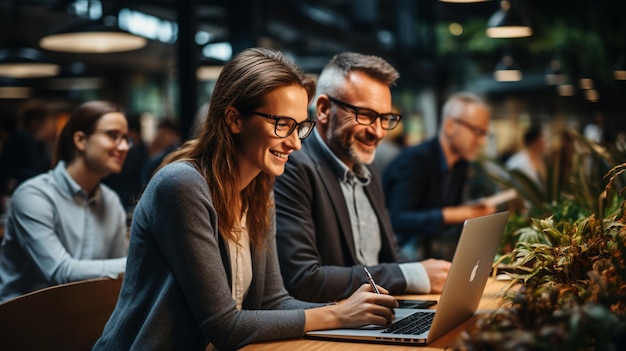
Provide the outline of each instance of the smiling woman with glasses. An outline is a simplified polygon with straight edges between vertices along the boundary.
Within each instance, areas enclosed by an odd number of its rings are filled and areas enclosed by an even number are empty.
[[[382,128],[386,130],[391,130],[395,128],[399,123],[402,117],[398,114],[394,113],[385,113],[381,114],[371,109],[367,108],[358,107],[345,102],[335,98],[327,95],[328,99],[332,102],[339,105],[352,111],[355,115],[356,122],[362,125],[370,125],[375,123],[376,119],[380,118]]]
[[[72,112],[57,139],[53,156],[53,169],[22,183],[12,195],[10,213],[7,221],[5,239],[0,259],[0,301],[49,286],[81,280],[102,277],[115,278],[125,271],[127,246],[126,214],[119,197],[112,189],[101,183],[102,179],[113,173],[120,173],[130,146],[127,137],[128,129],[126,117],[118,106],[104,101],[92,101],[80,105]]]

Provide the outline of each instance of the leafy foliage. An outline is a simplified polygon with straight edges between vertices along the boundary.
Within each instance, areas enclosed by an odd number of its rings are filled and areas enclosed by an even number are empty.
[[[526,289],[522,289],[516,296],[510,308],[498,310],[483,316],[477,323],[476,331],[472,333],[464,333],[460,342],[454,346],[453,350],[543,350],[547,351],[558,350],[619,350],[624,341],[623,337],[626,332],[626,323],[602,304],[594,303],[582,304],[575,300],[571,300],[565,304],[559,301],[559,289],[554,289],[544,294],[536,294]]]
[[[502,164],[491,161],[483,161],[482,166],[490,178],[502,188],[515,188],[521,199],[511,206],[511,214],[499,253],[505,254],[522,239],[521,234],[526,233],[532,228],[532,219],[543,219],[551,216],[556,223],[565,222],[571,223],[595,214],[595,218],[608,218],[617,216],[624,204],[613,188],[620,189],[626,187],[626,172],[618,167],[610,170],[611,165],[617,165],[619,161],[626,159],[626,145],[617,144],[610,147],[604,147],[591,142],[574,130],[567,130],[563,137],[565,141],[562,150],[570,150],[553,154],[546,162],[547,178],[540,187],[522,172],[515,170],[506,170]],[[524,238],[527,242],[534,243],[531,238]],[[603,179],[602,174],[607,174]]]
[[[507,260],[517,270],[510,274],[513,280],[505,296],[506,308],[482,315],[474,332],[464,334],[455,350],[620,350],[626,341],[626,186],[623,178],[626,173],[626,163],[619,164],[607,171],[600,188],[592,179],[594,167],[606,165],[613,161],[614,153],[591,143],[581,140],[592,152],[586,153],[587,161],[579,163],[585,171],[572,170],[569,183],[561,185],[557,201],[548,201],[552,196],[549,191],[533,193],[538,199],[525,198],[526,202],[534,204],[530,212],[544,215],[536,217],[529,216],[527,225],[522,225],[513,233],[517,240],[512,251],[503,255],[498,263]],[[507,180],[519,190],[528,184],[511,180],[515,175]]]

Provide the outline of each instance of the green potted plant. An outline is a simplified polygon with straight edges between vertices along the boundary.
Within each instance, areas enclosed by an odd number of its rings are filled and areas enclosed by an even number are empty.
[[[559,194],[558,200],[537,204],[549,216],[529,217],[529,224],[515,230],[516,240],[512,251],[504,254],[496,264],[507,260],[515,270],[511,275],[512,280],[504,295],[505,308],[481,315],[474,331],[465,333],[454,350],[620,350],[626,342],[626,191],[623,178],[626,173],[626,162],[615,166],[604,176],[604,183],[592,182],[586,177],[591,173],[588,161],[584,172],[572,172],[576,181],[570,191]],[[609,155],[596,153],[597,159],[606,162]]]

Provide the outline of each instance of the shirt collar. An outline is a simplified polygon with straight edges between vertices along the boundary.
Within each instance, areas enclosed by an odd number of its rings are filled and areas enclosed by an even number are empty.
[[[70,194],[74,197],[78,196],[82,198],[91,202],[95,202],[100,201],[101,195],[100,186],[97,187],[92,197],[89,197],[89,194],[81,188],[79,184],[71,177],[67,171],[66,166],[66,161],[61,160],[53,170],[53,176],[59,186],[65,191]]]
[[[363,165],[358,163],[355,167],[355,171],[351,170],[347,165],[336,156],[323,140],[317,130],[318,129],[314,129],[313,135],[320,144],[322,149],[330,161],[331,168],[336,175],[342,182],[351,183],[357,182],[363,186],[369,185],[371,178],[371,172]]]

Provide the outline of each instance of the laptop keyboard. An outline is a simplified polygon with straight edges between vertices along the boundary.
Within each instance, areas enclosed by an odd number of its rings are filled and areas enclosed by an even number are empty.
[[[399,321],[392,326],[385,330],[383,333],[398,334],[405,334],[418,335],[423,333],[429,330],[431,324],[434,317],[434,313],[422,312],[417,312]]]

